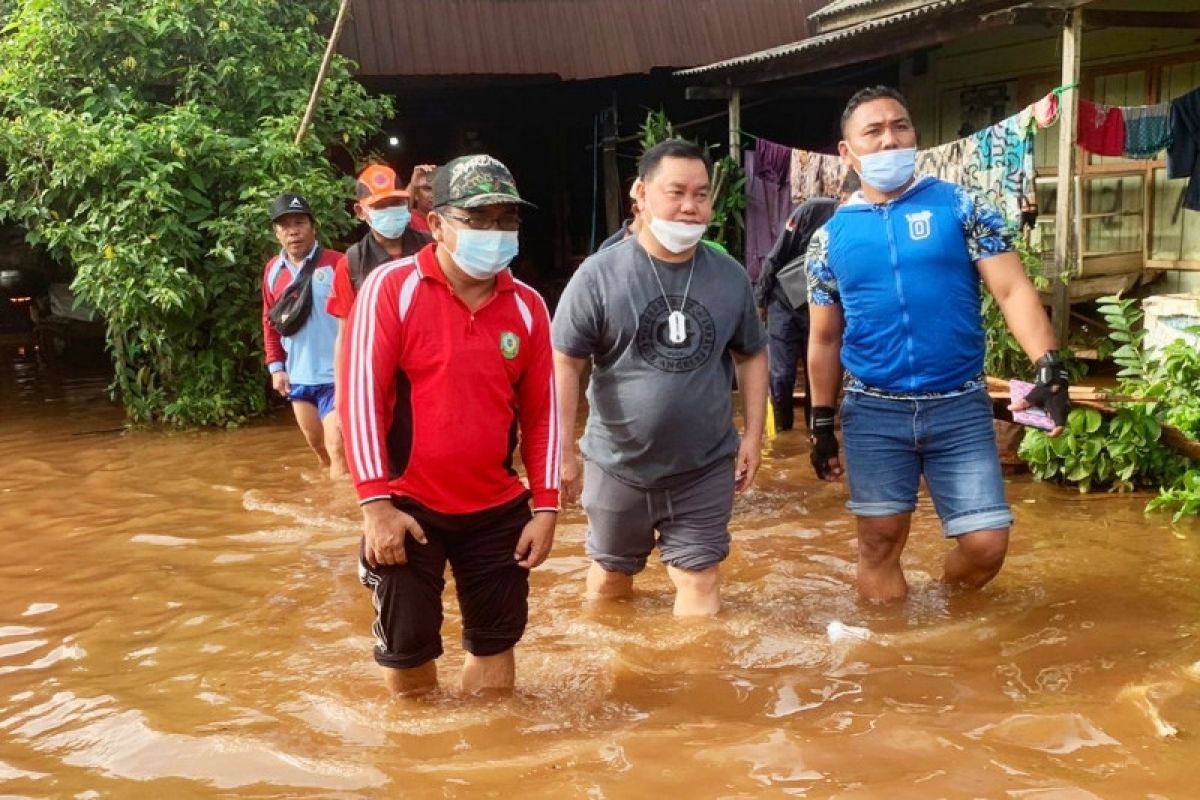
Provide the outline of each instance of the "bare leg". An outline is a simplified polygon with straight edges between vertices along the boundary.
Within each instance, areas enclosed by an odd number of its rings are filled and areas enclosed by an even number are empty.
[[[994,578],[1003,565],[1008,547],[1009,528],[993,530],[977,531],[961,535],[956,538],[956,546],[946,556],[942,581],[949,585],[974,589],[981,588]]]
[[[886,602],[897,602],[905,599],[908,591],[900,560],[910,530],[911,512],[885,517],[857,517],[858,548],[857,579],[859,596],[868,600]]]
[[[514,650],[510,649],[501,653],[489,656],[477,656],[467,653],[461,678],[461,686],[463,693],[476,694],[483,692],[491,692],[508,693],[514,688],[515,675]]]
[[[402,669],[383,667],[382,671],[385,684],[394,696],[410,696],[427,694],[437,688],[437,672],[436,661],[431,660],[425,664],[410,669]]]
[[[329,469],[330,479],[339,480],[346,477],[347,473],[343,443],[341,432],[339,417],[335,410],[325,416],[322,422],[325,448],[329,458]]]
[[[675,616],[711,616],[718,613],[721,606],[719,564],[697,571],[686,570],[667,565],[667,572],[676,589],[674,612]]]
[[[309,446],[316,454],[322,466],[327,467],[331,464],[324,443],[324,428],[317,409],[315,405],[305,401],[296,400],[291,403],[295,418]]]
[[[629,596],[632,592],[633,582],[633,576],[606,570],[597,562],[592,562],[587,575],[586,584],[586,597],[600,599],[615,599]]]

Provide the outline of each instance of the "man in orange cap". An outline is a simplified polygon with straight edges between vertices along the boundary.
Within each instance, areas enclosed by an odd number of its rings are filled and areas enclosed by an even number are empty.
[[[338,319],[335,352],[340,354],[346,321],[349,317],[359,288],[370,272],[384,263],[413,256],[433,239],[428,235],[411,227],[410,193],[400,185],[399,176],[392,168],[382,164],[371,164],[359,174],[356,187],[358,199],[354,206],[355,216],[370,226],[368,233],[357,243],[348,248],[335,267],[333,284],[326,306],[327,312]]]
[[[339,319],[339,342],[344,321],[349,315],[358,289],[368,274],[382,263],[412,256],[432,240],[430,236],[411,227],[412,215],[409,205],[410,196],[393,169],[383,164],[372,164],[361,172],[357,180],[357,201],[354,207],[355,216],[371,227],[368,233],[357,243],[349,248],[336,267],[333,286],[327,305],[327,312]]]

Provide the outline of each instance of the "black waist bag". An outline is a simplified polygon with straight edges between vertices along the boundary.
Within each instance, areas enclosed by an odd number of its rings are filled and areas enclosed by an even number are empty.
[[[313,301],[311,286],[313,274],[321,254],[321,248],[317,248],[306,261],[301,271],[272,305],[268,312],[268,319],[271,325],[280,335],[290,337],[297,333],[306,323],[312,312]]]

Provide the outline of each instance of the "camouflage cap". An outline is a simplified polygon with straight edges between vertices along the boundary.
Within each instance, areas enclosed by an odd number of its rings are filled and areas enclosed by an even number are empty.
[[[432,183],[433,207],[453,206],[461,208],[471,208],[508,203],[514,203],[529,207],[535,206],[521,198],[517,191],[512,174],[504,164],[488,155],[478,154],[457,158],[438,168]]]

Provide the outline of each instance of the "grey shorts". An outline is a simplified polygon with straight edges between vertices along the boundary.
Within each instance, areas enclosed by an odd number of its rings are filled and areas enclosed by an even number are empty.
[[[720,563],[728,556],[731,541],[728,527],[732,512],[735,480],[733,459],[724,459],[690,477],[683,483],[668,489],[644,489],[624,483],[590,462],[585,462],[582,503],[588,519],[586,554],[606,570],[632,575],[642,571],[656,543],[663,563],[684,570],[700,571]]]

